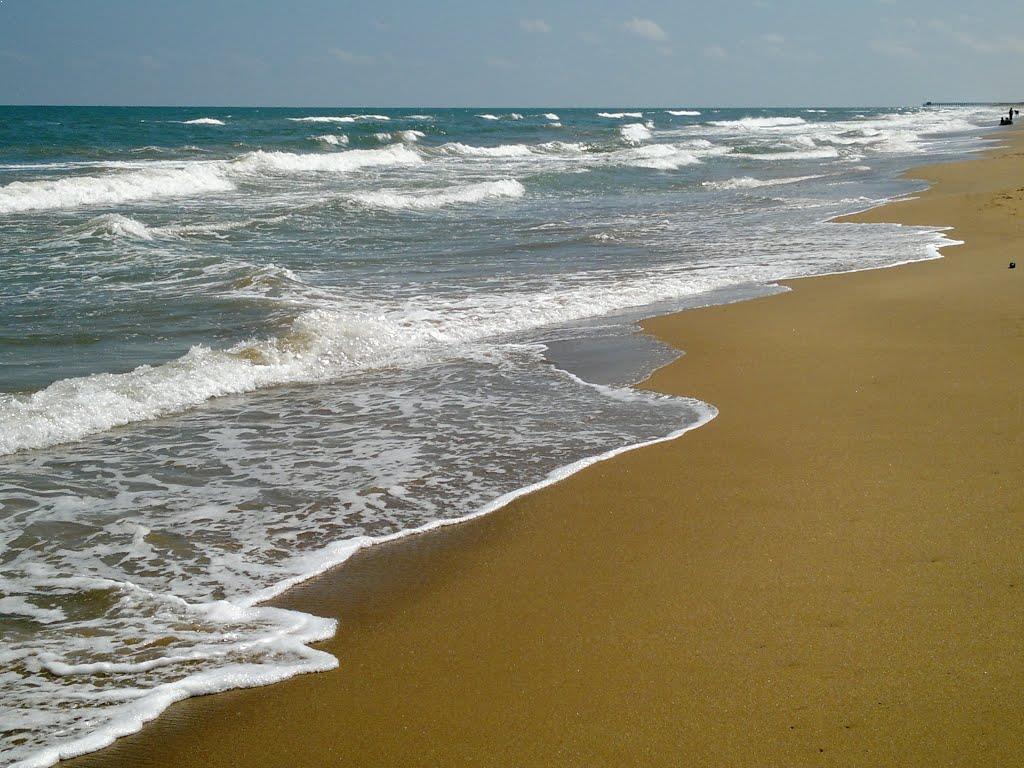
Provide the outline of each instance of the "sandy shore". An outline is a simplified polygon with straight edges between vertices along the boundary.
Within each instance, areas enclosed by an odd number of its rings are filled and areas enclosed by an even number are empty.
[[[700,397],[720,407],[716,421],[675,441],[621,455],[476,521],[365,551],[334,572],[290,592],[278,603],[341,619],[340,632],[323,646],[342,660],[339,670],[266,687],[191,700],[175,706],[139,734],[70,764],[97,766],[953,766],[1024,766],[1024,140],[1008,131],[1009,145],[973,161],[922,168],[913,174],[936,184],[918,198],[859,215],[854,220],[955,226],[952,236],[968,244],[945,250],[945,259],[892,269],[798,281],[788,294],[650,320],[647,329],[688,353],[646,382],[652,389]]]

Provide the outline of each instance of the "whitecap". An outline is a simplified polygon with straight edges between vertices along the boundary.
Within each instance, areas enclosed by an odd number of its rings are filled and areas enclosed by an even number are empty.
[[[649,125],[638,123],[629,123],[621,126],[619,130],[624,141],[633,144],[638,144],[644,141],[652,138],[652,132]]]
[[[766,129],[783,128],[807,124],[805,120],[799,117],[748,117],[742,119],[726,121],[712,121],[708,124],[719,127],[734,128],[753,131]]]
[[[472,184],[443,189],[412,193],[393,190],[383,190],[349,195],[348,199],[368,207],[392,210],[431,210],[458,204],[478,203],[494,199],[510,199],[522,197],[525,192],[523,185],[515,179],[502,179],[502,180]]]
[[[822,178],[822,174],[773,179],[759,179],[751,177],[736,177],[720,181],[703,181],[701,185],[711,189],[722,190],[750,189],[797,183],[818,178]]]
[[[523,144],[500,145],[494,146],[477,146],[469,145],[459,142],[451,142],[440,146],[439,149],[446,154],[471,157],[527,157],[534,154],[530,146]]]
[[[312,137],[313,140],[332,146],[344,146],[349,144],[349,137],[344,134],[326,134]]]

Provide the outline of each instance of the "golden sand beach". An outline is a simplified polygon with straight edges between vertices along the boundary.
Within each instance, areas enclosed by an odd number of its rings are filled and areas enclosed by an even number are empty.
[[[279,604],[341,619],[338,634],[322,646],[341,659],[339,669],[270,686],[185,701],[107,750],[69,762],[73,766],[845,766],[1024,766],[1024,140],[1011,130],[1005,145],[969,161],[920,168],[912,174],[933,184],[927,193],[852,217],[838,227],[881,221],[952,226],[951,236],[967,244],[944,249],[945,258],[891,269],[795,281],[787,294],[651,319],[646,330],[687,352],[643,384],[659,391],[699,397],[720,408],[717,420],[677,440],[619,455],[478,520],[363,551],[337,570],[286,593]]]

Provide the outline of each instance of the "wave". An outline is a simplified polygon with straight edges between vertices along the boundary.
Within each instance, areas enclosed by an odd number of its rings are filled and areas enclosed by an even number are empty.
[[[349,144],[349,139],[347,135],[343,134],[326,134],[312,137],[313,140],[332,146],[344,146]]]
[[[726,121],[710,121],[710,125],[729,128],[738,128],[744,130],[754,130],[796,126],[806,124],[805,119],[798,117],[767,117],[763,118],[749,117],[736,120]]]
[[[430,115],[422,114],[411,114],[404,116],[404,119],[411,120],[435,120],[434,116]]]
[[[164,167],[98,176],[74,176],[50,180],[14,182],[0,188],[0,214],[18,213],[37,210],[52,210],[94,205],[106,205],[152,199],[183,197],[234,190],[236,185],[224,174],[222,164],[197,161],[183,167],[169,168]]]
[[[84,226],[81,231],[83,235],[105,239],[113,239],[124,238],[149,241],[154,239],[154,234],[146,224],[133,218],[118,214],[106,214],[90,220]]]
[[[398,365],[407,367],[469,353],[479,342],[498,336],[701,293],[719,286],[714,280],[689,273],[655,272],[618,281],[613,287],[588,283],[576,287],[488,294],[471,301],[424,296],[411,307],[405,302],[352,305],[339,296],[331,304],[302,312],[283,335],[239,343],[225,350],[198,345],[176,360],[156,366],[144,365],[126,373],[104,373],[58,381],[30,395],[0,394],[0,455],[73,441],[123,425],[183,412],[218,396],[240,394],[286,384],[334,380],[356,372]],[[724,275],[723,285],[733,279]]]
[[[439,150],[446,154],[470,157],[527,157],[535,154],[529,145],[521,144],[502,145],[492,146],[477,146],[456,142],[451,142],[440,146]]]
[[[204,118],[206,117],[183,121],[182,124],[189,125],[205,125],[224,126],[225,122],[221,120],[213,118]]]
[[[357,115],[337,116],[309,116],[294,118],[290,117],[285,119],[292,122],[321,123],[354,123],[358,121],[366,121],[383,122],[390,121],[390,117],[386,115],[374,114],[355,114]]]
[[[423,162],[419,154],[401,145],[393,145],[382,149],[352,150],[331,154],[301,154],[279,151],[269,151],[258,150],[228,163],[229,168],[234,172],[258,173],[263,172],[285,173],[292,172],[347,172],[365,168],[401,165],[414,165]]]
[[[749,189],[773,186],[792,184],[823,177],[823,174],[775,179],[759,179],[751,177],[737,177],[721,181],[703,181],[701,185],[711,189],[722,190]]]
[[[635,118],[643,118],[643,112],[620,112],[616,113],[606,112],[599,112],[597,116],[612,119],[620,119],[628,117]]]
[[[220,624],[262,624],[270,633],[254,640],[278,658],[294,657],[294,661],[271,663],[229,663],[217,669],[192,672],[177,680],[152,687],[132,689],[108,714],[108,718],[84,735],[33,752],[17,766],[39,768],[102,749],[123,736],[135,733],[174,703],[190,697],[273,684],[298,675],[337,669],[338,658],[312,646],[336,635],[338,620],[260,604],[343,563],[363,549],[465,522],[499,510],[523,496],[552,485],[588,467],[638,449],[676,439],[711,422],[719,413],[713,405],[689,398],[677,398],[690,409],[689,419],[667,432],[611,448],[555,468],[538,480],[504,493],[457,516],[437,518],[390,533],[343,538],[299,556],[300,570],[272,585],[240,599],[190,603],[174,594],[162,595],[132,584],[103,578],[75,577],[61,579],[60,588],[77,582],[79,589],[115,589],[147,596],[199,616]],[[252,641],[244,636],[212,646],[202,647],[188,654],[166,655],[135,663],[101,662],[67,663],[49,653],[39,653],[39,666],[57,677],[146,671],[176,663],[226,657],[229,652],[243,649]],[[19,596],[0,599],[0,609],[44,623],[60,621],[64,614],[57,609],[40,609]],[[642,401],[651,397],[648,393],[587,382],[564,370],[565,376],[609,398],[622,401]]]
[[[557,122],[561,119],[558,114],[554,113],[545,113],[541,116],[550,121]]]
[[[155,167],[96,176],[73,176],[50,180],[14,182],[0,188],[0,214],[18,213],[36,210],[53,210],[95,205],[106,205],[163,198],[186,197],[236,190],[235,179],[266,173],[323,172],[346,173],[364,168],[417,164],[423,162],[421,156],[401,144],[373,150],[352,150],[331,154],[299,154],[277,151],[273,152],[257,151],[227,161],[191,161],[175,166],[160,164]]]
[[[499,116],[488,113],[479,114],[475,116],[485,120],[493,121],[500,120]]]
[[[650,128],[650,124],[630,123],[621,126],[619,130],[624,141],[633,144],[638,144],[644,141],[652,138],[652,132]]]
[[[618,163],[638,167],[659,170],[676,170],[684,166],[702,163],[701,159],[691,150],[671,144],[653,144],[617,152],[612,154],[612,159]]]
[[[424,138],[426,134],[417,130],[401,130],[393,133],[381,132],[375,134],[375,138],[380,142],[385,143],[394,140],[410,143],[416,143],[420,138]]]
[[[839,151],[834,147],[823,147],[816,149],[770,152],[768,153],[742,153],[742,157],[748,159],[772,161],[785,160],[800,160],[831,159],[839,157]]]
[[[354,117],[340,116],[309,116],[297,118],[285,118],[293,122],[316,123],[353,123],[356,121]]]
[[[701,115],[701,111],[689,110],[665,110],[667,114],[675,116],[697,116]]]
[[[410,193],[393,190],[386,190],[348,195],[349,199],[368,207],[390,210],[432,210],[452,205],[483,202],[488,200],[518,198],[524,195],[525,189],[521,183],[514,179],[504,179],[496,181],[473,184],[428,192]]]

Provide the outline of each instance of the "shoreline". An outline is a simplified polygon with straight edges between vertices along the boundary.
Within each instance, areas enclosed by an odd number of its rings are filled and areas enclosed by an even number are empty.
[[[430,594],[436,599],[438,590],[453,591],[465,585],[466,571],[474,572],[492,561],[482,557],[478,551],[465,552],[468,562],[461,566],[456,557],[462,546],[492,547],[501,547],[496,532],[510,527],[521,533],[531,533],[540,522],[527,520],[531,516],[540,518],[541,523],[558,528],[559,522],[549,520],[551,508],[569,507],[572,513],[566,517],[577,517],[581,502],[572,503],[574,490],[566,490],[566,486],[580,486],[576,491],[593,500],[594,485],[615,487],[614,474],[654,474],[656,481],[672,471],[674,466],[665,467],[664,455],[654,462],[657,466],[652,469],[649,454],[654,453],[650,446],[641,450],[631,446],[616,453],[625,454],[612,462],[595,459],[588,462],[588,468],[540,492],[525,496],[529,488],[515,495],[521,497],[508,506],[504,506],[500,515],[490,515],[471,525],[448,529],[450,535],[430,537],[409,537],[361,552],[346,563],[345,568],[330,572],[316,580],[295,586],[286,594],[270,603],[282,607],[300,607],[306,612],[321,613],[330,605],[330,615],[342,616],[342,625],[337,636],[323,645],[329,647],[353,647],[360,640],[373,642],[365,626],[358,627],[353,638],[341,637],[351,630],[350,622],[370,620],[371,627],[380,630],[385,623],[381,618],[390,611],[415,612],[416,595]],[[214,754],[204,753],[200,747],[186,743],[197,739],[196,730],[213,740],[217,738],[218,725],[212,722],[214,712],[219,717],[220,727],[241,728],[250,735],[258,735],[258,723],[274,719],[267,707],[281,712],[314,689],[324,690],[326,673],[311,677],[301,677],[264,689],[238,690],[202,699],[194,699],[174,707],[137,735],[122,739],[105,751],[85,756],[79,762],[100,765],[108,758],[114,763],[127,759],[134,764],[162,764],[163,760],[184,765],[202,755],[208,760],[207,764],[229,764],[231,755],[238,756],[229,749],[221,748]],[[782,281],[783,285],[800,282],[800,291],[779,293],[734,304],[719,305],[651,319],[644,322],[643,326],[661,339],[678,346],[681,338],[690,338],[695,324],[705,331],[722,320],[741,315],[766,314],[760,308],[771,302],[778,304],[781,297],[804,296],[819,289],[806,281],[816,281],[819,286],[828,281],[849,281],[859,275],[875,276],[893,270],[884,268],[840,273],[833,275]],[[691,341],[682,344],[688,355],[655,372],[641,387],[703,399],[717,405],[721,399],[711,386],[703,393],[699,387],[706,384],[692,369],[701,358],[706,365],[709,352]],[[692,461],[702,448],[694,445],[694,439],[719,429],[720,417],[684,441],[671,440],[659,453],[682,454]],[[935,185],[911,200],[900,200],[848,217],[840,217],[839,221],[882,221],[879,212],[938,196]],[[307,738],[300,740],[297,735],[283,737],[279,732],[277,737],[294,744],[305,744],[307,752],[299,759],[302,764],[316,764],[317,752],[314,747],[330,752],[330,743],[316,745]],[[356,659],[351,650],[331,651],[341,658],[342,677],[349,671],[349,677],[358,676],[352,669],[365,661]],[[393,559],[396,554],[405,562],[418,562],[421,566],[413,569],[399,568],[396,573],[382,572],[383,561]],[[387,760],[381,750],[379,762],[399,762],[421,753],[417,751],[391,751]],[[770,442],[771,436],[747,425],[740,428],[752,440]],[[459,743],[435,743],[431,740],[419,746],[458,751],[467,746]],[[901,269],[915,269],[925,265],[948,262],[948,253],[945,259],[913,262]],[[1010,153],[1020,142],[1016,134],[1011,134],[1011,145],[993,150],[994,154]],[[441,558],[445,566],[436,574],[425,563],[433,558]],[[660,758],[668,763],[669,751],[655,750],[648,755],[654,763]],[[987,162],[993,158],[988,153],[981,159],[972,159],[948,165],[957,166]],[[375,749],[385,750],[387,739],[365,745],[369,750],[366,754],[371,755]],[[435,618],[432,623],[439,636],[443,636],[445,623]],[[243,708],[239,717],[224,717],[227,712],[237,706]],[[946,222],[913,220],[913,211],[907,223],[943,224]],[[927,166],[920,172],[928,173],[948,166],[943,164],[939,166]],[[641,753],[627,750],[618,755],[627,759]],[[698,315],[703,319],[713,314],[714,322],[697,322],[693,319]],[[339,749],[346,736],[343,729],[336,735]],[[372,604],[381,598],[380,590],[388,591],[383,605]],[[360,681],[348,679],[347,684],[358,690]],[[650,503],[664,505],[665,499],[651,498]],[[519,632],[510,630],[509,635],[525,641]],[[270,754],[250,746],[251,754]],[[722,413],[729,415],[731,422],[736,413],[722,408]],[[563,533],[571,533],[572,526],[562,525]],[[344,723],[345,716],[358,713],[343,712],[338,715]],[[673,524],[686,526],[686,520],[673,520]],[[553,763],[557,751],[547,753]],[[790,755],[786,758],[800,763],[800,758]],[[266,764],[273,764],[274,758],[266,756]],[[404,691],[400,686],[396,692],[399,699]],[[473,723],[465,722],[465,726],[478,730]],[[672,438],[663,438],[652,443],[663,443]],[[367,602],[367,594],[375,594],[374,599]],[[574,724],[586,730],[586,722]],[[252,758],[245,761],[261,764],[259,760]],[[355,760],[354,764],[365,764],[367,760]],[[423,752],[423,765],[430,762]],[[333,735],[328,733],[322,736],[328,741]],[[674,464],[675,470],[688,464]],[[400,746],[397,733],[394,748]],[[171,739],[170,743],[160,743],[161,739]],[[261,739],[265,747],[270,746],[266,739]],[[371,758],[367,762],[374,763],[379,758]],[[697,378],[698,389],[692,388]],[[552,504],[555,500],[569,503]],[[726,322],[724,332],[732,323]],[[240,746],[236,737],[232,742]],[[360,701],[356,696],[349,701]],[[382,711],[379,716],[388,719]],[[430,541],[442,538],[446,541]]]

